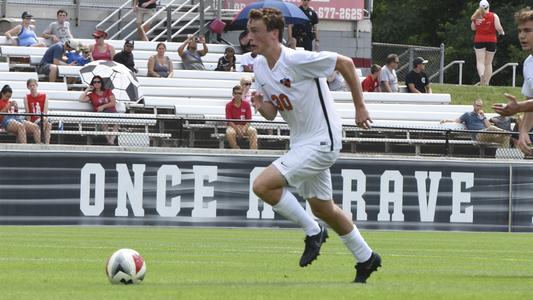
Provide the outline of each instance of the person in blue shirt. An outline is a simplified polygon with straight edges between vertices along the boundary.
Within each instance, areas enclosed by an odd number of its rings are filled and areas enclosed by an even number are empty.
[[[63,60],[64,53],[70,51],[77,50],[79,43],[75,40],[69,39],[64,42],[59,42],[50,46],[45,53],[42,58],[40,63],[37,67],[37,73],[40,74],[48,75],[50,82],[55,82],[57,78],[57,65],[76,65],[78,61],[74,61],[68,64]]]

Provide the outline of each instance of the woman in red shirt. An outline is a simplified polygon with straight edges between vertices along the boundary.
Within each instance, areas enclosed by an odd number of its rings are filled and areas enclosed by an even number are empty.
[[[38,115],[41,114],[48,115],[48,98],[46,94],[38,92],[37,88],[38,84],[36,79],[27,79],[27,87],[31,92],[25,96],[24,101],[24,105],[27,113],[32,113],[37,115],[30,115],[26,116],[27,120],[37,125],[41,130],[41,117]],[[45,134],[44,139],[45,144],[49,144],[50,140],[50,135],[51,125],[49,121],[48,123],[47,117],[43,117],[43,125]]]
[[[4,85],[0,92],[0,112],[8,114],[6,115],[0,115],[1,126],[8,132],[16,135],[17,143],[27,143],[27,133],[31,133],[33,135],[35,143],[41,144],[39,127],[35,124],[25,120],[24,118],[18,115],[18,107],[16,101],[10,99],[13,91],[9,85]]]
[[[371,71],[362,82],[362,88],[364,92],[380,92],[380,86],[379,81],[378,79],[380,74],[381,68],[381,66],[374,64],[373,66],[372,64],[370,71]]]
[[[479,7],[471,17],[471,29],[475,31],[474,40],[474,48],[476,56],[476,63],[477,69],[480,79],[480,85],[489,85],[490,79],[492,75],[492,62],[496,51],[497,33],[501,35],[505,34],[500,22],[499,17],[494,13],[489,11],[489,4],[487,0],[480,0]]]
[[[89,86],[80,96],[80,101],[85,102],[91,102],[94,112],[99,112],[116,113],[116,100],[114,95],[110,89],[103,88],[103,80],[101,76],[97,75],[93,77]],[[112,125],[111,130],[107,124],[100,125],[103,131],[111,131],[118,132],[118,124]],[[109,145],[114,145],[115,141],[116,135],[105,136]]]

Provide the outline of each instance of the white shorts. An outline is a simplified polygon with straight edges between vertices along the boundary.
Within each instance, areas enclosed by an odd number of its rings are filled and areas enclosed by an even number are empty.
[[[273,162],[273,164],[285,178],[289,185],[295,187],[300,195],[306,199],[316,198],[323,200],[332,200],[333,197],[332,188],[331,176],[329,168],[334,164],[339,155],[340,150],[332,151],[321,151],[319,146],[311,145],[307,145],[293,149]]]

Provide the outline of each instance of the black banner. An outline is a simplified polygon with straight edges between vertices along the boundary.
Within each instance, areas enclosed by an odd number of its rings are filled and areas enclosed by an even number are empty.
[[[294,225],[272,213],[272,209],[257,198],[251,190],[251,183],[261,170],[275,159],[275,155],[220,154],[201,151],[193,154],[186,149],[179,153],[163,153],[105,152],[3,151],[0,167],[0,224],[55,224],[201,226],[269,226],[288,227]],[[407,159],[369,158],[348,155],[341,158],[331,169],[335,202],[351,216],[360,228],[427,230],[527,231],[532,231],[533,206],[530,201],[533,197],[532,172],[533,165],[527,162],[496,162],[492,160],[453,160],[422,158]]]

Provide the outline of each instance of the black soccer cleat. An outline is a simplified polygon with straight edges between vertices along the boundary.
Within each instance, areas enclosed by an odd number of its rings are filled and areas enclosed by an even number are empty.
[[[305,241],[305,248],[303,253],[300,259],[299,266],[304,267],[310,264],[320,255],[320,251],[322,244],[326,242],[326,240],[329,236],[328,235],[327,228],[319,225],[321,231],[317,234],[312,236],[306,236]]]
[[[376,272],[378,268],[381,267],[381,258],[379,254],[373,252],[370,258],[366,261],[361,263],[357,263],[355,267],[356,271],[356,276],[354,282],[359,283],[366,283],[366,281],[375,270]]]

